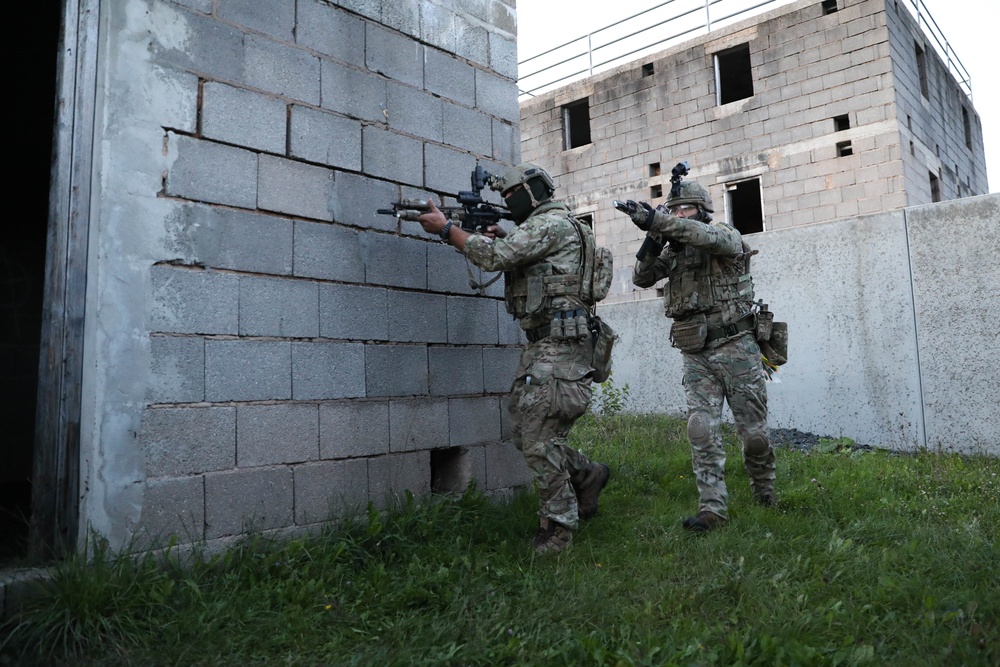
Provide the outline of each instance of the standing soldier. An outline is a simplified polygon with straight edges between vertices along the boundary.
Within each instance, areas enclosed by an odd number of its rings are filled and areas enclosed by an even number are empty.
[[[607,464],[594,463],[567,443],[567,436],[575,420],[585,412],[591,396],[593,348],[587,323],[595,305],[592,292],[584,279],[586,264],[595,255],[594,231],[571,216],[566,205],[551,200],[555,187],[548,173],[536,165],[522,164],[510,169],[492,185],[501,193],[517,227],[509,234],[494,224],[483,234],[471,234],[449,221],[431,202],[431,211],[417,218],[426,232],[436,234],[462,252],[473,264],[486,271],[505,271],[505,298],[507,310],[519,321],[529,343],[523,348],[507,406],[513,421],[514,442],[529,464],[540,501],[540,526],[531,544],[538,555],[557,553],[569,546],[579,520],[596,515],[599,495],[611,476]]]
[[[648,236],[640,252],[634,269],[633,284],[646,288],[667,277],[664,300],[665,314],[673,320],[670,336],[672,346],[680,349],[683,357],[683,382],[688,408],[687,431],[692,450],[693,468],[700,497],[698,515],[684,519],[683,528],[700,533],[724,525],[728,519],[727,506],[728,496],[724,479],[725,455],[720,430],[723,399],[728,401],[742,445],[744,464],[749,474],[753,499],[761,505],[775,507],[775,458],[767,427],[767,393],[760,349],[755,337],[755,316],[753,287],[750,271],[750,249],[743,243],[740,233],[726,223],[712,221],[713,203],[706,188],[696,182],[679,180],[687,171],[685,162],[675,168],[674,186],[664,208],[653,209],[649,204],[628,202],[622,208]]]

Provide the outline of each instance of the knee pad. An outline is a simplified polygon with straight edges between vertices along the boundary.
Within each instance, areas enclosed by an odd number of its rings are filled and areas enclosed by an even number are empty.
[[[706,416],[700,412],[695,412],[689,415],[688,422],[687,431],[690,442],[695,445],[708,443],[710,439],[710,433]]]
[[[749,433],[744,444],[744,449],[747,454],[757,456],[766,454],[770,447],[768,440],[761,432],[757,431]]]

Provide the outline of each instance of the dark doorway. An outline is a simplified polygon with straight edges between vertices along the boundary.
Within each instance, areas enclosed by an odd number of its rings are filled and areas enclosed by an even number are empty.
[[[750,234],[764,231],[760,183],[760,179],[753,179],[727,185],[727,191],[731,224],[742,234]]]
[[[36,404],[44,279],[55,100],[57,51],[62,7],[62,2],[11,3],[8,9],[14,13],[11,24],[30,27],[31,37],[18,45],[20,66],[8,68],[12,80],[9,90],[16,91],[19,103],[16,107],[18,131],[9,134],[10,150],[7,155],[12,181],[8,189],[11,212],[0,243],[0,416],[3,427],[0,450],[0,566],[22,558],[26,555],[31,502]]]

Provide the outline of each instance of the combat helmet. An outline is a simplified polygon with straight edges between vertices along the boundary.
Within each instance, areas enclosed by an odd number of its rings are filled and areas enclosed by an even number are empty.
[[[709,213],[714,212],[713,203],[707,188],[695,181],[682,181],[677,188],[677,193],[675,196],[673,188],[665,204],[667,208],[683,204],[694,204],[698,205],[705,211]]]
[[[546,202],[551,200],[555,189],[555,185],[551,177],[543,168],[531,163],[523,163],[509,169],[491,183],[491,189],[500,192],[505,199],[515,221],[520,222],[527,218],[534,209]],[[508,191],[520,184],[524,186],[523,190],[507,197]]]

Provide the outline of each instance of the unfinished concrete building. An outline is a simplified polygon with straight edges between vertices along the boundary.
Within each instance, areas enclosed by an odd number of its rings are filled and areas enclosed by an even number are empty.
[[[914,0],[800,0],[528,100],[521,103],[522,156],[553,171],[562,196],[578,214],[593,218],[600,239],[615,250],[616,283],[609,301],[638,298],[629,282],[632,260],[642,235],[609,205],[614,197],[662,203],[668,193],[671,167],[681,159],[691,162],[691,176],[709,187],[717,213],[745,233],[777,230],[987,193],[987,183],[981,121],[972,104],[968,80],[958,81],[912,13]]]

